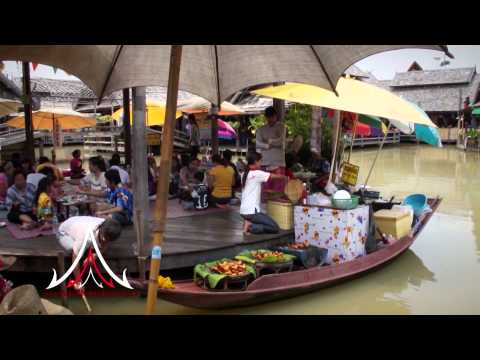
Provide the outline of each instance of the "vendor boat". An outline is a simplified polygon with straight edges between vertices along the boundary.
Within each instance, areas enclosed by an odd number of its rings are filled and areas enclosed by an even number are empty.
[[[432,211],[423,215],[408,235],[365,256],[344,263],[317,267],[301,270],[261,276],[249,284],[245,291],[213,291],[200,287],[192,280],[175,282],[175,289],[158,289],[158,297],[170,302],[194,308],[215,309],[249,306],[304,294],[349,280],[377,269],[395,259],[409,248],[429,221],[439,206],[441,199],[428,199],[428,204]],[[133,281],[138,290],[146,291],[146,284]]]

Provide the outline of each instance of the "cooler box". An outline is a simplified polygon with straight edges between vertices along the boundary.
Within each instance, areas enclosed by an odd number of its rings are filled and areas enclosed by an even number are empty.
[[[292,230],[294,226],[294,222],[293,207],[292,203],[284,201],[273,201],[271,200],[267,202],[267,213],[278,225],[280,229],[285,230]]]
[[[412,215],[409,211],[397,209],[388,210],[384,209],[374,213],[374,220],[376,225],[379,229],[382,234],[391,235],[397,239],[400,239],[410,233],[412,227],[412,223],[413,219]],[[377,234],[378,238],[380,236]]]

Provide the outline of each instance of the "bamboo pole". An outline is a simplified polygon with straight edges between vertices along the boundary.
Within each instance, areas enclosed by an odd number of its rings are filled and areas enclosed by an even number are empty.
[[[154,226],[152,254],[150,270],[150,278],[148,288],[146,314],[150,315],[154,313],[156,308],[158,284],[157,280],[160,269],[161,254],[164,237],[167,204],[169,185],[169,180],[171,168],[173,149],[173,143],[179,82],[182,49],[182,45],[172,45],[171,48],[166,108],[166,115],[161,146],[160,174],[157,185],[157,192],[154,216]]]
[[[385,133],[381,143],[377,152],[373,163],[370,169],[367,177],[364,184],[364,189],[366,188],[367,184],[372,173],[374,167],[385,142],[387,136],[391,128],[391,123],[389,123],[386,133]]]

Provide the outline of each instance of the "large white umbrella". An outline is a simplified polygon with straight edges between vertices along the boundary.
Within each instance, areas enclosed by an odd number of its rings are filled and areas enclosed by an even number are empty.
[[[198,95],[217,105],[221,103],[236,92],[255,85],[282,82],[306,83],[331,90],[335,89],[338,79],[351,65],[368,56],[385,51],[409,48],[432,49],[448,53],[446,46],[442,45],[183,45],[180,72],[179,89]],[[45,64],[59,68],[79,78],[96,93],[99,98],[121,89],[142,86],[167,86],[170,54],[170,45],[1,45],[0,50],[0,60],[19,60]]]
[[[21,102],[16,100],[6,99],[0,98],[0,116],[2,116],[18,112],[19,108],[23,106]]]

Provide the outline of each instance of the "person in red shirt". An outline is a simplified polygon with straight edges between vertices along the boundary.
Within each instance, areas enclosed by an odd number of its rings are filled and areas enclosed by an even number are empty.
[[[72,159],[70,162],[70,166],[71,174],[70,172],[71,179],[80,179],[84,177],[85,175],[82,165],[83,165],[81,157],[81,152],[78,148],[72,152]]]

